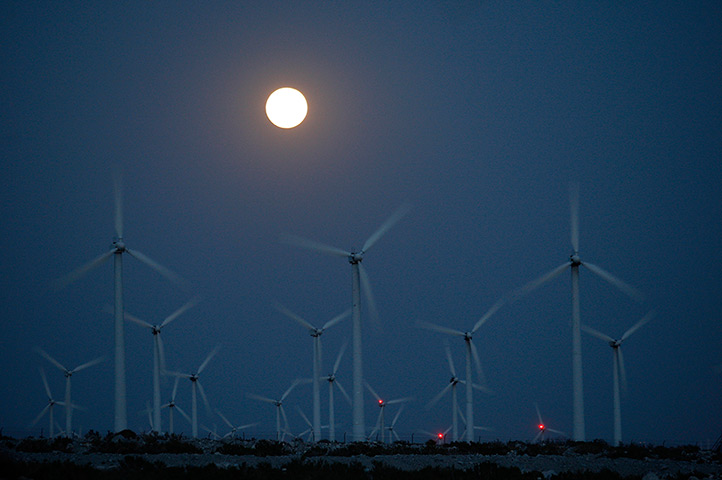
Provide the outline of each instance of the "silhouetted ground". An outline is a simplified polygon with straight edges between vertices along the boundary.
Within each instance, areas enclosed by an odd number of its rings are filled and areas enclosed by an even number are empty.
[[[138,435],[127,431],[103,436],[92,432],[82,438],[35,438],[17,439],[6,437],[0,438],[0,478],[176,478],[321,479],[330,478],[348,480],[357,478],[370,479],[479,478],[488,479],[655,479],[722,478],[722,458],[718,452],[704,451],[695,446],[668,447],[631,444],[613,447],[601,441],[529,443],[518,442],[458,443],[437,446],[433,441],[422,444],[395,443],[390,445],[374,443],[284,442],[232,439],[221,440],[197,439],[164,435]]]

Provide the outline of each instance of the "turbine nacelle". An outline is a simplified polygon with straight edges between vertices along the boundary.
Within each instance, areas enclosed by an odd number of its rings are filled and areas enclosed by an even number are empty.
[[[473,336],[472,332],[464,332],[464,340],[467,342],[471,342],[472,338],[473,340]]]
[[[578,266],[582,264],[581,259],[578,253],[576,251],[570,255],[570,261],[572,266]]]
[[[114,253],[122,253],[126,251],[126,246],[122,238],[117,238],[119,239],[114,240],[113,245],[114,246],[116,250]]]
[[[452,385],[457,385],[460,381],[460,379],[458,377],[454,376],[452,376],[449,381]]]
[[[161,333],[161,326],[157,325],[153,325],[151,328],[152,333],[153,335],[157,335]]]
[[[348,260],[351,265],[360,263],[363,259],[364,253],[366,252],[362,251],[361,251],[357,253],[355,252],[351,252],[348,256]]]
[[[622,341],[623,340],[613,340],[609,342],[609,345],[614,349],[618,349],[620,346],[621,348]]]

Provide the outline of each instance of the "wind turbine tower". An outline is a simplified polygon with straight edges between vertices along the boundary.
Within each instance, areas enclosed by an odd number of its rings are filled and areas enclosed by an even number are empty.
[[[352,338],[353,372],[352,399],[353,440],[362,442],[365,438],[365,427],[363,393],[364,384],[363,377],[360,294],[362,284],[365,291],[371,315],[376,316],[376,311],[369,280],[366,271],[361,263],[369,249],[410,210],[409,204],[404,204],[389,217],[366,241],[360,251],[351,252],[300,237],[292,236],[284,238],[288,243],[331,255],[345,258],[352,265]]]

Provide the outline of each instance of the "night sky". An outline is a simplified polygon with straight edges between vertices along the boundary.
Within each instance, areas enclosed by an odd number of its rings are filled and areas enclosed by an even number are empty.
[[[580,184],[580,255],[640,290],[646,298],[638,303],[584,268],[580,271],[581,322],[616,338],[652,309],[658,315],[623,344],[629,387],[622,401],[623,440],[673,444],[714,442],[722,431],[722,195],[722,9],[719,2],[524,2],[355,2],[4,2],[0,10],[2,165],[0,287],[0,429],[13,436],[47,433],[47,418],[28,428],[47,401],[39,370],[44,368],[54,397],[63,400],[64,374],[33,350],[39,346],[69,368],[105,355],[106,361],[74,375],[75,428],[105,432],[113,428],[113,390],[112,261],[59,291],[52,282],[110,249],[114,234],[113,171],[122,172],[126,244],[181,275],[191,286],[184,291],[132,257],[124,256],[125,311],[156,324],[197,294],[203,300],[163,330],[168,369],[191,372],[216,345],[221,348],[200,377],[212,405],[236,424],[261,422],[246,434],[269,438],[275,435],[275,408],[246,395],[280,396],[294,379],[311,376],[311,339],[306,331],[272,307],[278,301],[316,325],[351,307],[351,268],[347,261],[282,243],[283,235],[297,235],[348,250],[358,249],[395,209],[408,201],[412,208],[371,250],[364,261],[379,311],[378,323],[370,320],[363,302],[364,377],[386,399],[413,396],[395,426],[401,438],[420,440],[451,425],[450,396],[427,411],[424,407],[450,380],[442,334],[418,327],[424,321],[466,331],[498,300],[566,261],[570,254],[569,184]],[[475,392],[475,424],[493,429],[476,434],[483,440],[532,439],[536,434],[536,402],[550,428],[572,433],[570,275],[566,272],[539,289],[498,311],[474,336],[491,394]],[[612,351],[602,340],[582,334],[587,439],[612,439]],[[152,335],[127,321],[126,340],[129,427],[149,430],[144,408],[151,399]],[[309,102],[308,118],[296,129],[282,131],[267,120],[263,107],[270,92],[285,85],[302,90]],[[341,346],[351,338],[348,318],[323,334],[323,373],[328,373]],[[304,384],[289,395],[285,408],[295,434],[307,428],[295,406],[311,416],[311,388]],[[337,433],[351,432],[351,408],[336,394]],[[464,341],[448,338],[458,373],[463,377]],[[351,393],[350,347],[340,365],[338,380]],[[201,411],[200,423],[223,434],[228,430],[218,416]],[[190,412],[190,382],[182,381],[176,402]],[[367,432],[379,411],[368,394]],[[328,423],[326,388],[322,389],[322,423]],[[167,402],[174,381],[165,378],[161,395]],[[190,425],[176,416],[176,431],[190,432]]]

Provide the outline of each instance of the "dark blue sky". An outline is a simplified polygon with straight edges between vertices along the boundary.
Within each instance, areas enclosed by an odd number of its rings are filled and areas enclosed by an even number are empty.
[[[717,2],[572,2],[394,3],[310,3],[163,2],[99,3],[13,2],[1,6],[2,203],[0,361],[5,370],[0,385],[0,428],[20,436],[47,401],[37,367],[45,368],[55,397],[63,397],[63,374],[32,350],[38,345],[69,367],[106,354],[109,361],[74,376],[74,400],[88,409],[75,414],[74,425],[103,432],[112,428],[112,318],[103,310],[113,299],[111,262],[61,291],[50,289],[50,282],[107,250],[114,239],[112,169],[124,172],[125,243],[184,276],[194,289],[183,293],[132,257],[125,260],[126,311],[157,323],[198,292],[204,300],[163,331],[169,368],[193,370],[216,344],[222,347],[201,378],[212,404],[237,423],[262,422],[253,433],[271,437],[275,427],[273,407],[246,398],[247,392],[278,397],[296,377],[311,375],[311,338],[271,306],[277,300],[312,322],[323,323],[351,304],[351,269],[345,261],[281,244],[282,233],[296,234],[346,249],[357,248],[405,200],[413,210],[376,244],[365,260],[378,304],[379,326],[364,324],[365,374],[378,393],[389,398],[414,395],[395,428],[404,437],[449,426],[449,398],[427,412],[423,407],[449,380],[441,335],[416,327],[419,320],[467,330],[499,298],[569,259],[569,182],[580,183],[580,255],[642,290],[647,300],[637,304],[587,271],[581,270],[582,322],[616,337],[653,308],[659,315],[624,344],[629,390],[621,406],[625,441],[712,442],[721,434],[721,365],[722,167],[722,12]],[[571,433],[570,277],[566,273],[524,299],[499,311],[475,336],[492,394],[475,396],[475,423],[493,428],[483,439],[529,439],[535,436],[536,401],[550,426]],[[587,438],[612,438],[611,349],[598,339],[583,335]],[[151,400],[151,335],[134,324],[126,324],[130,427],[146,430],[145,402]],[[310,114],[300,127],[285,132],[268,123],[263,108],[267,95],[280,86],[294,86],[307,96]],[[351,333],[347,320],[324,334],[324,371]],[[287,401],[292,430],[306,429],[294,405],[310,414],[311,387],[300,387]],[[350,431],[350,407],[337,403],[339,431]],[[340,365],[339,380],[351,388],[351,356]],[[463,343],[452,338],[454,361],[463,369]],[[189,410],[190,387],[181,383],[177,402]],[[366,422],[372,425],[377,413],[370,395]],[[170,397],[170,380],[163,387],[163,399]],[[203,415],[203,424],[222,423]]]

